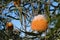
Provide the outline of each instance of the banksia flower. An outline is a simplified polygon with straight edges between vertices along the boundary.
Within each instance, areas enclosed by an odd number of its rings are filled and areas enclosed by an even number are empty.
[[[11,22],[7,22],[6,25],[6,29],[13,29],[13,24]]]
[[[38,15],[34,17],[31,23],[31,29],[35,31],[43,32],[44,31],[48,28],[48,24],[46,18],[45,19],[44,15]]]
[[[22,0],[14,0],[14,5],[17,6],[15,5],[19,6],[21,1]]]

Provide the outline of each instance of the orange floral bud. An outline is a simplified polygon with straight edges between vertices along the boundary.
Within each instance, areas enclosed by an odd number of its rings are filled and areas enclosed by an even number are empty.
[[[14,5],[17,6],[19,6],[21,1],[22,0],[16,0],[15,2],[14,0]]]
[[[14,5],[17,5],[17,2],[14,2]]]
[[[31,29],[35,31],[40,31],[40,32],[44,31],[48,28],[48,24],[46,18],[45,19],[44,15],[38,15],[36,16],[35,16],[31,23]]]
[[[11,22],[7,22],[6,24],[6,28],[9,29],[13,29],[13,24]]]

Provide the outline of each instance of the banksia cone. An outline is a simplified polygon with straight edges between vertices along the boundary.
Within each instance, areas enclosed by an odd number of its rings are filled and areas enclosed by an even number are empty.
[[[6,29],[13,29],[13,24],[11,22],[7,22],[6,25]]]
[[[15,5],[19,6],[21,1],[22,0],[14,0],[14,5],[17,6]]]
[[[31,24],[31,29],[35,31],[43,32],[44,31],[48,28],[48,24],[46,18],[45,19],[44,15],[37,15],[39,16],[35,16],[32,21]]]

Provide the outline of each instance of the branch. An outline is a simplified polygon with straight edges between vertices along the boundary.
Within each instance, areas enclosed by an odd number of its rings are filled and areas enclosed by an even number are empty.
[[[19,20],[19,18],[16,18],[9,15],[6,16],[14,19]]]
[[[21,30],[18,32],[22,32],[28,35],[35,36],[37,36],[41,34],[42,33],[36,33],[24,31],[22,30],[17,27],[15,27],[19,29],[17,30]]]

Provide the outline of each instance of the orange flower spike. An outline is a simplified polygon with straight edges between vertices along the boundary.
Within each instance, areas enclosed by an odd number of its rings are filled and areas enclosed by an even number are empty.
[[[14,2],[14,5],[17,5],[17,2]]]
[[[6,28],[9,29],[13,29],[13,24],[11,22],[7,22],[6,24]]]
[[[48,28],[48,24],[46,18],[45,19],[44,15],[37,15],[39,16],[35,16],[31,23],[31,29],[35,31],[40,31],[40,32],[44,31]]]
[[[15,7],[16,5],[19,6],[21,1],[21,0],[15,0],[14,3]]]

